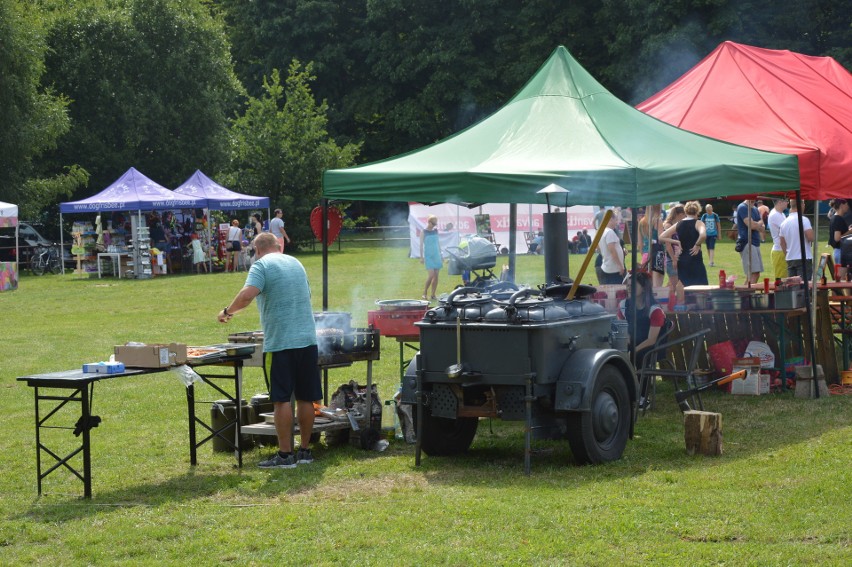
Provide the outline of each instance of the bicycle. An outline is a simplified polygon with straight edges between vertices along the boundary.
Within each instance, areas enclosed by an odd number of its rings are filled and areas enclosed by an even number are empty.
[[[30,258],[29,266],[31,271],[34,275],[41,276],[48,270],[54,274],[60,273],[62,268],[61,260],[61,256],[57,246],[54,245],[49,247],[43,246],[39,246]]]

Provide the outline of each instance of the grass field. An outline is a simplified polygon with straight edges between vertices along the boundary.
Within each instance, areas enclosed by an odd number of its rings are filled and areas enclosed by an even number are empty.
[[[170,373],[106,381],[95,385],[93,412],[104,420],[93,432],[93,500],[82,500],[82,482],[62,470],[45,479],[45,495],[37,499],[32,390],[15,381],[16,376],[67,369],[107,358],[114,345],[129,341],[180,341],[195,345],[223,342],[229,332],[260,328],[254,306],[237,315],[226,328],[214,318],[243,284],[244,273],[163,277],[148,281],[79,279],[78,275],[23,277],[18,291],[0,294],[3,330],[0,351],[3,474],[0,480],[0,565],[177,565],[350,564],[373,565],[611,565],[615,564],[718,565],[852,565],[852,409],[849,396],[799,401],[790,393],[753,398],[711,394],[704,398],[709,409],[723,413],[725,454],[716,458],[685,455],[682,424],[669,384],[658,387],[659,408],[639,421],[621,461],[593,467],[575,467],[566,442],[535,442],[531,477],[523,475],[523,439],[521,423],[483,422],[469,454],[459,458],[424,458],[421,468],[415,467],[413,447],[394,440],[383,454],[346,447],[316,447],[317,462],[291,470],[260,470],[254,464],[270,450],[252,450],[239,470],[232,456],[201,447],[198,467],[189,466],[185,399],[182,384]],[[345,247],[329,256],[330,310],[352,311],[355,325],[363,325],[376,299],[419,297],[424,276],[421,264],[406,257],[407,247]],[[384,399],[393,393],[398,377],[398,343],[386,339],[374,373]],[[518,281],[537,285],[543,278],[543,257],[525,256],[518,258]],[[321,306],[321,255],[300,255],[311,277],[315,309]],[[743,277],[731,242],[723,242],[710,281],[720,268]],[[365,365],[332,371],[332,385],[364,378]],[[246,369],[246,397],[263,390],[258,369]],[[68,430],[47,431],[58,444],[73,439]],[[443,272],[440,291],[447,292],[459,281]],[[199,387],[199,399],[217,398]],[[579,267],[578,256],[571,257],[572,274]]]

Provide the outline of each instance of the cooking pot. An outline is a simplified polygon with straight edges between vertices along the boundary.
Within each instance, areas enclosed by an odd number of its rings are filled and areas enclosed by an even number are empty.
[[[379,309],[383,311],[410,310],[422,310],[428,308],[429,304],[428,300],[402,299],[396,299],[394,300],[378,300],[375,302]]]
[[[757,310],[769,308],[769,294],[763,293],[756,294],[755,294],[750,297],[751,309],[757,309]]]

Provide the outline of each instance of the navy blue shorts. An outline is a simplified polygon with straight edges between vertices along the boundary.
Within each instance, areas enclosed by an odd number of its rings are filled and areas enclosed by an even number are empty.
[[[717,241],[717,236],[708,236],[710,235],[706,236],[706,243],[708,250],[710,250],[715,249],[716,239]]]
[[[315,344],[307,347],[294,349],[288,349],[265,354],[270,382],[270,402],[289,402],[294,392],[296,400],[313,402],[322,399],[322,389],[318,364],[318,349]]]

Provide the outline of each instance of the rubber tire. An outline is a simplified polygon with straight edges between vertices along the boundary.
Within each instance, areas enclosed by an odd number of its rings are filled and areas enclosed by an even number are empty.
[[[421,446],[423,451],[430,456],[448,456],[462,454],[468,450],[475,436],[478,427],[479,419],[475,417],[466,417],[453,419],[449,418],[434,417],[425,409]],[[415,426],[416,424],[416,408],[413,407],[415,415]]]
[[[48,264],[48,268],[51,273],[55,275],[60,273],[62,269],[61,259],[54,254],[50,258]]]
[[[41,257],[40,253],[34,253],[30,258],[30,269],[33,274],[37,276],[44,275],[46,266]]]
[[[610,365],[604,365],[596,378],[592,395],[591,410],[584,412],[572,412],[568,414],[568,439],[575,461],[579,464],[598,464],[620,459],[628,439],[631,420],[631,404],[627,387],[621,373]]]

